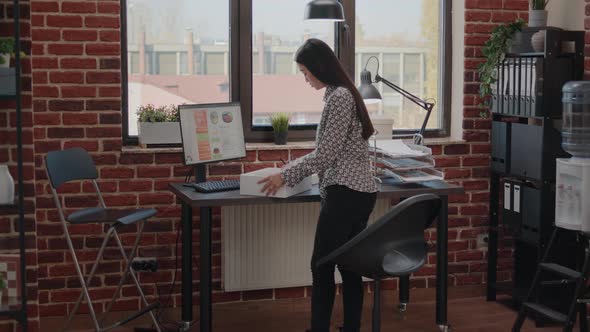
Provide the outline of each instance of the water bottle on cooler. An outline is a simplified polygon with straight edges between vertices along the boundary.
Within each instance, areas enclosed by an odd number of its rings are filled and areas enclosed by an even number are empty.
[[[590,158],[590,81],[572,81],[566,83],[562,89],[563,95],[562,99],[563,107],[562,148],[569,153],[575,158]]]

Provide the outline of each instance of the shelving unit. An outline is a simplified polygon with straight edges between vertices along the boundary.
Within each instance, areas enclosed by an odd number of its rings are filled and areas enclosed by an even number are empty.
[[[554,228],[555,218],[555,158],[570,156],[561,149],[561,90],[564,82],[583,79],[584,31],[568,31],[552,28],[545,29],[545,48],[543,52],[533,51],[530,42],[531,37],[539,28],[526,28],[515,36],[515,43],[498,69],[498,81],[493,94],[491,146],[492,150],[490,197],[490,218],[488,252],[487,300],[495,300],[498,289],[496,274],[498,253],[499,217],[502,209],[503,226],[514,238],[513,284],[509,292],[516,304],[520,303],[530,286],[538,263]],[[565,266],[575,265],[575,258],[570,254],[576,238],[571,241],[563,241],[555,251]],[[548,287],[539,296],[558,301],[560,296]]]
[[[20,55],[21,51],[20,34],[20,13],[18,0],[13,0],[13,15],[15,50],[15,95],[0,95],[0,100],[15,100],[15,121],[17,140],[17,144],[16,148],[17,154],[17,174],[15,178],[17,185],[16,196],[17,196],[15,204],[0,206],[0,215],[17,215],[19,254],[20,268],[19,281],[21,288],[21,292],[20,299],[12,299],[9,301],[4,301],[0,307],[0,317],[9,317],[21,324],[21,330],[27,332],[27,300],[26,277],[25,237],[24,198],[23,156],[21,94],[21,70]]]

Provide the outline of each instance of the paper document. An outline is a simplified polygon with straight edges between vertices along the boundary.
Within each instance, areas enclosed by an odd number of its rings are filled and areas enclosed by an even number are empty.
[[[404,182],[417,182],[435,180],[443,180],[443,174],[435,170],[429,169],[424,170],[414,170],[404,171],[402,170],[398,171],[394,171],[398,178]]]
[[[395,159],[387,157],[382,158],[377,158],[377,162],[381,163],[385,166],[390,168],[394,170],[408,170],[428,168],[434,168],[434,161],[430,159],[426,159],[422,160],[423,159],[405,158]]]
[[[377,140],[371,143],[371,147],[372,151],[376,145],[377,152],[381,152],[393,158],[402,158],[413,157],[426,156],[431,154],[431,150],[427,147],[414,145],[409,145],[405,143],[401,140]]]

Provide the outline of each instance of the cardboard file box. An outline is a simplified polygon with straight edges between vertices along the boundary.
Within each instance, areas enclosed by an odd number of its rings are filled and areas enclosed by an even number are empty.
[[[259,170],[243,174],[240,175],[240,195],[266,196],[266,194],[261,192],[263,185],[257,182],[270,175],[276,174],[280,172],[280,168],[265,168]],[[300,183],[293,187],[286,186],[286,184],[277,191],[272,197],[285,198],[309,190],[312,186],[312,177],[310,176],[302,180]]]

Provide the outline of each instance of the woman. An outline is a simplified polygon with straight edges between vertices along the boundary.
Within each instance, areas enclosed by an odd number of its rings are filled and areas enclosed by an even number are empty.
[[[320,181],[321,209],[316,231],[311,266],[313,278],[311,332],[328,332],[335,294],[334,272],[335,264],[327,264],[317,267],[315,262],[342,245],[364,229],[375,204],[377,188],[372,176],[369,158],[368,141],[374,130],[364,103],[358,91],[329,46],[319,39],[308,39],[297,51],[295,60],[306,81],[317,90],[326,88],[324,98],[325,104],[317,131],[315,151],[285,166],[280,173],[264,178],[258,183],[264,183],[262,191],[268,195],[273,194],[284,185],[294,186],[307,176],[318,173]],[[361,276],[339,268],[343,282],[344,332],[359,332],[363,300],[363,286]]]

